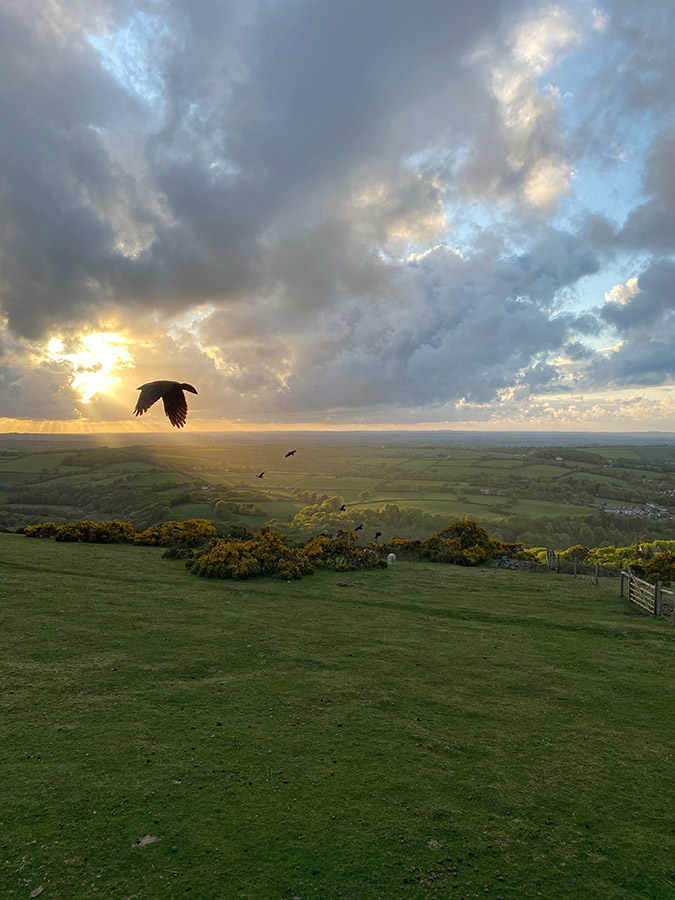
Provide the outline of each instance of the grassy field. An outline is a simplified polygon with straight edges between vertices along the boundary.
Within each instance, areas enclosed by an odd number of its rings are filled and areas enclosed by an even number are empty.
[[[322,572],[298,582],[222,582],[198,579],[153,548],[59,544],[0,534],[2,714],[0,736],[3,793],[0,897],[25,897],[42,886],[45,900],[204,898],[368,900],[435,897],[567,900],[670,900],[675,894],[675,865],[670,851],[675,793],[672,780],[675,709],[671,674],[675,637],[667,622],[632,616],[622,599],[569,577],[400,562],[391,570],[362,573]]]

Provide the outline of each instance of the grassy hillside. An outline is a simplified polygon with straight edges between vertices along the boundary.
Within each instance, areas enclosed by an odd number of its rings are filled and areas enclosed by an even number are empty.
[[[392,570],[355,573],[322,572],[298,582],[221,582],[198,579],[154,549],[122,546],[69,545],[0,534],[2,715],[0,719],[3,866],[0,871],[0,897],[22,897],[42,886],[48,900],[91,898],[328,898],[338,900],[442,897],[565,900],[665,900],[674,896],[675,870],[668,847],[674,805],[672,736],[675,723],[672,682],[673,633],[666,622],[636,616],[613,594],[562,576],[398,562]]]

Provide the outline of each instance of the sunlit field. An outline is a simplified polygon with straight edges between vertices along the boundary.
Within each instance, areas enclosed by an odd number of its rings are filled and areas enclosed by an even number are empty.
[[[363,438],[339,441],[305,435],[229,440],[204,436],[193,443],[164,441],[111,450],[74,443],[73,450],[43,449],[35,442],[14,451],[7,442],[0,458],[0,524],[13,529],[47,518],[60,522],[73,518],[123,518],[142,526],[172,518],[216,518],[215,504],[228,493],[243,500],[229,519],[251,529],[270,523],[281,529],[304,507],[336,495],[346,506],[345,527],[355,527],[361,509],[377,510],[389,504],[449,520],[471,517],[504,534],[504,539],[540,544],[538,519],[565,520],[559,539],[592,544],[618,540],[604,522],[600,531],[592,520],[606,503],[631,509],[652,501],[669,509],[675,489],[675,448],[658,446],[562,448],[558,451],[534,447],[475,449],[402,440],[381,443]],[[644,523],[636,519],[633,533],[620,537],[626,544],[645,533]],[[422,534],[394,534],[379,526],[387,538]],[[592,528],[581,533],[585,522]]]

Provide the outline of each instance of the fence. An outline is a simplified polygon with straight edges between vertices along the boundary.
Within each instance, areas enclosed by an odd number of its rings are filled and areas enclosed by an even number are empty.
[[[655,616],[672,616],[672,624],[675,628],[675,591],[665,589],[659,580],[655,585],[636,576],[630,568],[625,569],[593,563],[583,563],[576,560],[562,560],[560,554],[552,550],[546,550],[546,563],[548,567],[561,574],[570,574],[596,585],[600,583],[600,579],[619,578],[619,594]],[[605,584],[613,589],[616,582],[605,581]]]
[[[671,598],[675,598],[675,592],[663,588],[660,580],[653,584],[635,576],[631,569],[621,570],[620,581],[620,595],[625,596],[632,602],[656,616],[674,614],[673,625],[675,627],[675,604]]]
[[[552,569],[561,574],[569,574],[575,577],[581,577],[597,585],[600,578],[618,578],[621,571],[620,567],[611,566],[594,563],[586,563],[575,560],[563,560],[560,554],[548,549],[546,552],[546,563],[550,569]]]

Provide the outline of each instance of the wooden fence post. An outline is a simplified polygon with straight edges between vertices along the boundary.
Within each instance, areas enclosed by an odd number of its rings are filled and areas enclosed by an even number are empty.
[[[620,595],[623,599],[624,595],[624,580],[625,576],[623,571],[621,571],[620,574]]]
[[[660,616],[661,612],[661,588],[662,584],[660,580],[656,582],[654,590],[654,612],[655,616]]]

